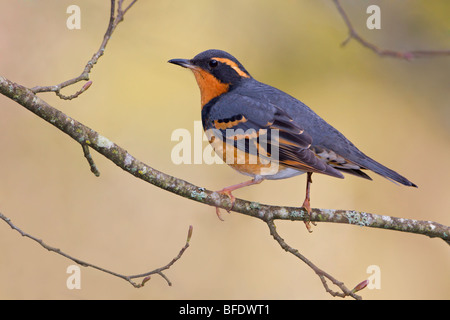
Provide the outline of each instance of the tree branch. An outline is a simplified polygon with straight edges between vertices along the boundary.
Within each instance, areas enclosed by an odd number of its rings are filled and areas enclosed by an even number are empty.
[[[269,228],[270,233],[273,237],[279,244],[284,250],[292,254],[298,258],[306,264],[317,274],[321,281],[326,291],[335,297],[343,297],[350,296],[358,300],[362,300],[361,296],[355,294],[354,290],[349,290],[343,283],[335,279],[335,278],[319,268],[308,259],[304,255],[300,254],[298,250],[293,248],[286,243],[276,230],[276,227],[272,219],[266,222]],[[330,289],[327,283],[326,279],[330,280],[332,283],[340,288],[342,292],[337,292]]]
[[[115,9],[115,0],[111,0],[110,18],[108,26],[102,42],[98,50],[87,63],[84,69],[80,75],[72,79],[70,79],[59,84],[51,86],[37,86],[30,89],[35,93],[44,92],[55,92],[56,95],[62,99],[69,100],[76,98],[82,93],[88,89],[92,83],[89,79],[89,75],[94,66],[98,61],[99,59],[104,53],[106,46],[118,24],[123,21],[124,15],[136,2],[138,0],[133,0],[124,11],[122,8],[123,0],[119,0],[117,11]],[[81,81],[88,81],[81,89],[74,94],[69,96],[66,96],[60,93],[60,90],[66,87]]]
[[[100,134],[48,104],[29,89],[0,76],[0,93],[12,99],[60,130],[82,145],[87,145],[101,154],[121,168],[136,177],[175,194],[212,206],[228,209],[232,206],[228,196],[200,187],[157,170],[137,159],[124,149]],[[446,241],[450,241],[450,228],[433,221],[427,221],[413,220],[350,210],[315,209],[311,213],[311,221],[341,223],[420,234],[432,237],[438,237]],[[300,207],[292,207],[272,206],[240,199],[236,199],[233,207],[233,211],[258,218],[264,221],[274,220],[278,219],[283,220],[304,221],[306,211]]]
[[[347,14],[341,5],[339,0],[333,0],[334,3],[338,11],[345,23],[348,29],[348,38],[341,44],[344,46],[352,39],[356,40],[360,44],[374,52],[380,56],[384,56],[403,59],[407,60],[411,60],[415,58],[421,58],[443,56],[450,56],[450,50],[417,50],[407,51],[403,52],[380,48],[377,46],[366,40],[357,33],[350,20]]]
[[[0,218],[4,221],[14,230],[21,234],[21,236],[26,237],[36,242],[44,248],[50,251],[58,254],[84,267],[90,267],[109,274],[122,279],[132,284],[135,288],[139,288],[143,286],[149,280],[151,275],[155,274],[159,275],[166,280],[169,286],[173,285],[168,278],[164,275],[163,271],[168,270],[175,262],[179,260],[189,246],[189,244],[192,234],[193,228],[191,225],[189,228],[188,234],[185,245],[180,251],[177,256],[170,261],[167,265],[145,273],[134,275],[126,276],[95,265],[81,260],[70,255],[55,247],[53,247],[47,244],[42,240],[35,237],[21,230],[20,228],[13,224],[11,220],[0,212]],[[139,278],[143,278],[141,282],[139,283],[134,282],[133,279],[137,279]]]

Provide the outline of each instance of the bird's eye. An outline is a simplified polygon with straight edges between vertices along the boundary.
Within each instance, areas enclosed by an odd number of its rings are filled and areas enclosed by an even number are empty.
[[[218,66],[218,61],[213,59],[209,61],[209,64],[210,68],[214,68]]]

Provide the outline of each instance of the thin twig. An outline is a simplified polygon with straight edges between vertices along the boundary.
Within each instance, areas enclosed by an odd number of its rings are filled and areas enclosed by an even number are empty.
[[[87,63],[83,71],[79,76],[56,85],[52,86],[38,86],[30,89],[35,93],[46,92],[54,92],[60,98],[64,100],[71,100],[77,97],[88,89],[92,85],[92,81],[88,81],[90,73],[92,69],[99,59],[104,53],[106,46],[118,24],[122,21],[125,14],[136,2],[138,0],[133,0],[124,11],[122,8],[123,0],[119,0],[116,15],[115,4],[115,0],[111,0],[110,17],[107,29],[104,35],[103,40],[98,50]],[[84,155],[90,165],[91,171],[98,177],[100,173],[89,151],[88,145],[89,141],[85,143],[81,143]],[[64,95],[60,92],[62,88],[72,85],[83,80],[87,81],[80,90],[70,96]]]
[[[450,56],[450,50],[417,50],[407,51],[403,52],[386,49],[382,49],[377,46],[366,40],[357,33],[350,20],[347,14],[341,5],[339,0],[332,0],[336,6],[338,11],[345,23],[348,29],[348,35],[347,39],[342,42],[342,46],[345,46],[351,39],[355,40],[365,47],[371,50],[380,56],[384,56],[403,59],[407,60],[411,60],[415,58],[421,58],[443,56]]]
[[[64,100],[71,100],[78,97],[78,96],[84,92],[92,85],[92,81],[89,81],[85,83],[81,89],[74,94],[68,96],[61,94],[59,89],[55,91],[55,94],[59,97]]]
[[[122,21],[125,14],[137,0],[133,0],[124,11],[122,7],[123,0],[120,0],[118,5],[117,14],[115,8],[115,0],[111,0],[110,18],[109,23],[102,42],[98,50],[86,64],[82,73],[78,76],[53,86],[37,86],[30,89],[35,93],[46,92],[55,92],[56,95],[62,99],[69,100],[76,98],[82,93],[87,90],[91,84],[91,80],[82,87],[83,88],[74,94],[67,96],[60,93],[61,89],[79,82],[82,81],[88,81],[90,73],[92,69],[99,59],[104,53],[106,46],[118,24]]]
[[[332,276],[319,268],[297,250],[288,245],[276,230],[276,226],[272,220],[265,221],[269,227],[270,233],[273,237],[279,244],[284,250],[292,254],[298,258],[306,264],[317,274],[321,281],[326,291],[330,294],[335,297],[340,297],[344,298],[350,296],[358,300],[362,300],[361,296],[357,295],[353,291],[348,289],[344,284],[344,283],[337,280]],[[335,285],[340,288],[342,292],[333,291],[328,287],[327,279],[331,281]]]
[[[0,212],[0,218],[4,221],[14,230],[21,234],[21,236],[26,237],[36,242],[44,248],[49,251],[54,252],[84,267],[89,267],[109,274],[127,281],[131,284],[136,288],[140,288],[150,279],[149,277],[154,274],[158,274],[167,281],[168,285],[171,286],[172,284],[166,276],[161,272],[170,268],[174,263],[180,259],[188,247],[192,235],[193,229],[192,225],[189,227],[188,234],[185,245],[180,251],[176,257],[171,260],[168,264],[164,266],[148,272],[140,274],[128,276],[120,274],[110,270],[103,268],[87,262],[74,257],[64,252],[60,248],[53,247],[47,244],[42,240],[35,237],[25,232],[18,227],[7,217]],[[141,283],[136,283],[131,279],[144,278]]]
[[[100,173],[90,153],[89,149],[88,144],[81,144],[85,158],[86,158],[90,166],[92,174],[93,172],[95,176],[99,177],[100,175]]]
[[[166,280],[169,286],[173,285],[172,284],[168,278],[166,277],[162,271],[164,271],[168,269],[176,262],[180,259],[186,250],[189,246],[190,240],[192,236],[193,231],[193,227],[191,225],[189,228],[187,237],[185,245],[180,251],[177,256],[170,261],[167,265],[146,273],[134,275],[128,277],[131,281],[131,279],[140,278],[144,278],[143,282],[139,286],[143,286],[148,279],[149,276],[156,273],[158,274]]]

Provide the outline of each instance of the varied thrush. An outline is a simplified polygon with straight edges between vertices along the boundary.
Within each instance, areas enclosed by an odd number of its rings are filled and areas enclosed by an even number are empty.
[[[339,178],[344,178],[343,173],[351,174],[365,179],[372,180],[363,170],[370,170],[388,179],[407,186],[418,187],[401,175],[377,162],[364,154],[342,134],[320,117],[305,104],[284,92],[255,80],[238,60],[229,53],[219,50],[207,50],[197,55],[192,59],[172,59],[167,62],[191,69],[200,88],[202,124],[208,138],[216,153],[234,169],[243,174],[253,177],[252,180],[224,188],[218,192],[229,196],[233,205],[235,200],[232,191],[247,186],[260,183],[264,180],[283,179],[307,173],[306,195],[303,205],[309,215],[311,211],[310,202],[310,188],[312,173],[320,173]],[[310,232],[309,219],[305,219],[305,224]],[[217,215],[221,219],[219,209],[215,208]]]

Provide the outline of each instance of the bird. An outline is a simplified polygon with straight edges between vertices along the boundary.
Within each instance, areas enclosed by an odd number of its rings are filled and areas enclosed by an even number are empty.
[[[250,180],[224,188],[217,192],[227,195],[231,201],[231,207],[228,211],[232,210],[236,199],[232,192],[238,189],[260,183],[265,180],[287,179],[307,172],[305,199],[302,206],[306,211],[309,218],[311,213],[310,194],[313,172],[343,179],[345,173],[369,180],[373,180],[365,171],[371,171],[396,183],[417,188],[416,184],[361,152],[353,143],[301,101],[274,87],[256,80],[234,56],[222,50],[211,49],[201,52],[191,59],[170,59],[169,63],[190,69],[194,75],[200,91],[202,125],[208,139],[214,150],[224,162],[240,173],[252,177]],[[307,230],[311,233],[310,219],[304,219]],[[216,214],[221,219],[219,208],[216,206]]]

